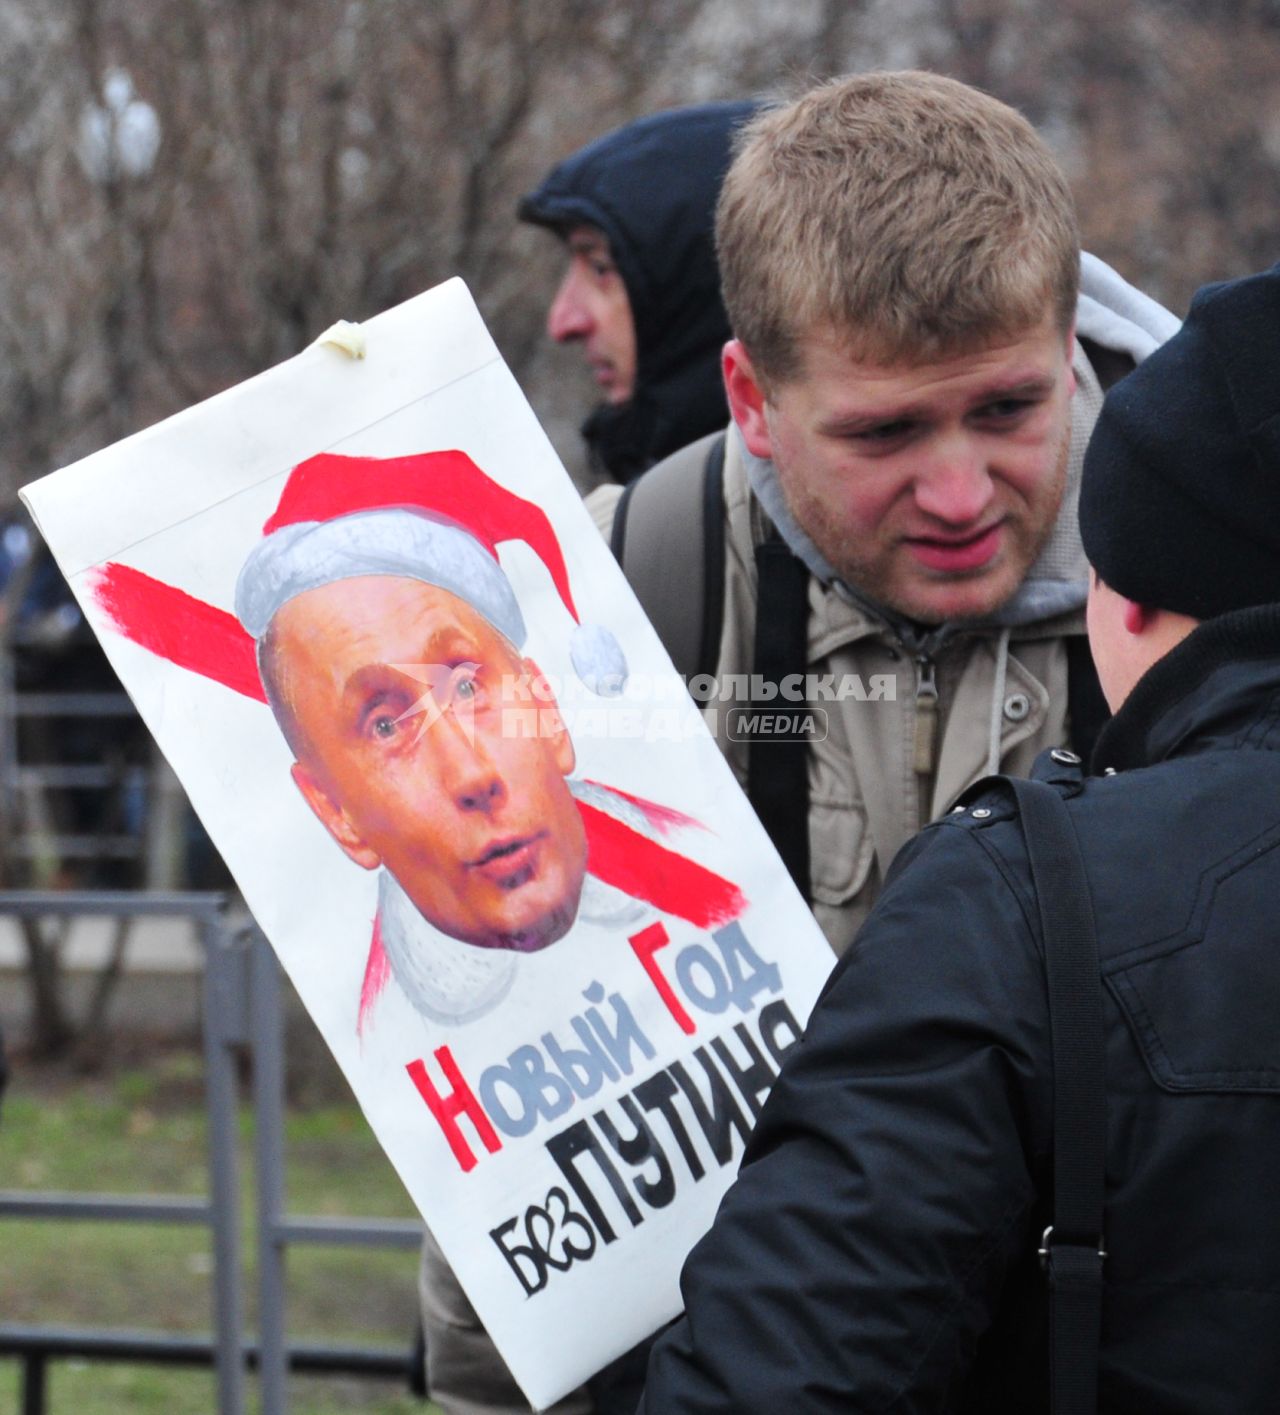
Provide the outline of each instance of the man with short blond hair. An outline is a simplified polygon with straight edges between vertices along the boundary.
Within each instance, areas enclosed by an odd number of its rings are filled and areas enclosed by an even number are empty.
[[[921,72],[859,74],[816,87],[790,105],[765,111],[745,128],[735,161],[722,186],[717,215],[717,251],[724,297],[736,338],[750,349],[761,376],[777,384],[799,376],[808,332],[825,325],[839,331],[850,352],[884,363],[919,362],[972,349],[976,341],[1037,326],[1048,315],[1064,336],[1074,325],[1080,274],[1078,229],[1071,193],[1061,169],[1027,120],[1009,106],[952,79]]]
[[[709,666],[720,684],[713,725],[722,748],[837,952],[847,947],[900,847],[981,775],[1003,769],[1024,775],[1042,747],[1069,739],[1083,746],[1105,714],[1083,637],[1086,572],[1075,515],[1081,459],[1106,386],[1168,338],[1178,321],[1093,257],[1081,256],[1071,192],[1049,149],[1022,115],[995,99],[941,75],[910,71],[835,79],[756,116],[743,130],[717,209],[717,247],[733,337],[721,360],[731,413],[714,536],[723,542],[723,572],[709,571],[724,599]],[[617,490],[601,489],[591,503],[661,634],[663,585],[686,587],[696,571],[666,537],[655,589],[628,550],[649,479],[700,476],[705,450],[688,448],[640,480],[621,515]],[[786,683],[803,682],[816,729],[799,748],[742,732],[735,694],[742,684],[776,706]]]
[[[733,422],[724,443],[723,481],[712,482],[708,441],[681,450],[627,488],[601,487],[589,501],[661,636],[672,642],[663,602],[688,616],[701,580],[710,664],[724,699],[711,702],[717,739],[835,950],[848,947],[899,847],[981,775],[1003,768],[1025,773],[1040,749],[1081,731],[1092,685],[1083,625],[1087,575],[1074,515],[1083,448],[1102,400],[1102,381],[1148,355],[1178,322],[1096,260],[1081,263],[1072,198],[1044,143],[1014,110],[964,85],[925,73],[863,75],[833,82],[763,114],[745,128],[722,192],[717,235],[733,338],[722,365]],[[656,497],[652,564],[633,565],[626,548],[639,525],[645,491],[660,476],[699,483],[693,504],[716,513],[694,557],[714,547],[722,568],[706,575],[680,538],[683,513]],[[805,684],[819,729],[798,746],[743,734],[737,693],[746,683],[776,706],[796,680]],[[485,1399],[477,1377],[466,1411],[517,1409]]]

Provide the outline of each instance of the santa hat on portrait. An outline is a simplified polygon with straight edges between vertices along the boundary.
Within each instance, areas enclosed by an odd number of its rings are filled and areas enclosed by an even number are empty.
[[[525,542],[545,567],[573,624],[569,653],[576,673],[594,694],[613,697],[624,689],[628,671],[621,647],[607,627],[581,624],[558,540],[544,511],[489,478],[464,452],[447,450],[386,459],[323,453],[304,461],[290,473],[277,507],[264,526],[264,537],[247,558],[236,585],[235,606],[241,625],[257,641],[281,606],[302,592],[340,580],[371,575],[407,577],[444,589],[466,601],[518,649],[528,637],[520,605],[497,556],[500,543]]]

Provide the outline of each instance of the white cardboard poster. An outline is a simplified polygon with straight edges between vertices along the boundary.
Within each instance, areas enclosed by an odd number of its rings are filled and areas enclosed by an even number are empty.
[[[829,951],[459,281],[448,282],[366,323],[363,359],[322,346],[32,485],[22,493],[94,629],[343,1069],[372,1127],[532,1404],[544,1408],[679,1311],[678,1270],[735,1172],[748,1127],[831,966]]]

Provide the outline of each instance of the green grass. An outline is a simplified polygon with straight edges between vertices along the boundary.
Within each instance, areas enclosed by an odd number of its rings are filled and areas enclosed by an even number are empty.
[[[46,1387],[46,1409],[50,1415],[210,1415],[217,1407],[213,1375],[202,1371],[170,1371],[154,1367],[64,1361],[51,1368]],[[289,1415],[351,1415],[352,1411],[374,1412],[378,1415],[423,1415],[438,1409],[376,1383],[293,1377],[289,1385]],[[18,1367],[14,1361],[0,1362],[0,1413],[14,1415],[21,1409]],[[250,1382],[247,1408],[250,1413],[260,1409]]]
[[[207,1191],[204,1102],[199,1057],[169,1051],[136,1068],[104,1078],[70,1078],[17,1066],[0,1117],[0,1189],[201,1195]],[[208,1231],[199,1226],[0,1220],[0,1322],[190,1332],[210,1332],[212,1252]],[[292,1246],[287,1255],[286,1327],[290,1341],[407,1347],[416,1317],[416,1252],[308,1246]],[[287,1207],[293,1215],[413,1217],[413,1208],[353,1101],[286,1114]],[[67,1361],[50,1365],[48,1415],[203,1414],[216,1408],[213,1378],[207,1371]],[[428,1415],[433,1410],[392,1385],[344,1378],[291,1377],[290,1411],[310,1415]],[[252,1118],[247,1108],[241,1113],[242,1224],[247,1324],[255,1321]],[[0,1415],[20,1409],[18,1362],[0,1359]]]

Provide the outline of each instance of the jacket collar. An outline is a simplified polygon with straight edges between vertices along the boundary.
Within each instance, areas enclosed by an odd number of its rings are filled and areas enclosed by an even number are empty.
[[[1092,771],[1131,769],[1195,751],[1242,745],[1247,736],[1250,745],[1272,750],[1280,749],[1280,603],[1235,611],[1206,621],[1148,670],[1101,733],[1092,758]]]

